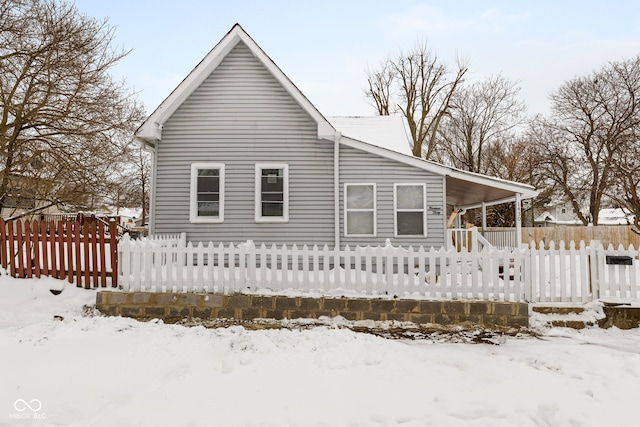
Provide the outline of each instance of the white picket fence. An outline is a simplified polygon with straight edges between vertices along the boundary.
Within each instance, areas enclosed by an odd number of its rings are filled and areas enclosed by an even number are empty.
[[[517,249],[497,249],[486,246],[481,250],[460,251],[455,248],[404,248],[391,246],[346,248],[338,250],[318,246],[256,245],[250,242],[234,245],[190,243],[161,244],[162,240],[133,241],[126,236],[119,243],[119,284],[125,290],[138,291],[283,293],[289,295],[350,295],[404,297],[431,299],[476,299],[529,302],[585,302],[600,298],[612,297],[625,299],[640,298],[636,278],[640,278],[639,252],[631,248],[605,249],[597,242],[564,245],[562,241],[558,246],[551,243],[548,248],[537,249],[534,245]],[[632,265],[611,265],[606,263],[606,255],[630,257]]]

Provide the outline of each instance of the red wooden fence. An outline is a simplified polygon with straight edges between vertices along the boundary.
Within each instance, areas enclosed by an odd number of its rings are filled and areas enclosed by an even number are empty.
[[[111,278],[111,287],[117,287],[117,244],[118,240],[117,225],[114,221],[107,223],[88,216],[79,220],[68,220],[55,222],[42,220],[24,221],[19,220],[7,221],[0,219],[0,260],[2,268],[7,270],[12,277],[25,278],[50,276],[73,283],[75,278],[77,286],[86,288],[97,287],[107,287],[107,277]]]

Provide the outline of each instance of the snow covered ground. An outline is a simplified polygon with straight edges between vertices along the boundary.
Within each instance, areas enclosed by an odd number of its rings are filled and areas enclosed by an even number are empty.
[[[426,340],[390,340],[329,325],[306,330],[273,330],[251,331],[238,327],[215,329],[138,322],[132,319],[83,316],[83,304],[94,304],[95,292],[68,286],[56,297],[49,292],[50,286],[61,286],[55,279],[16,280],[0,275],[0,426],[467,426],[599,426],[638,425],[640,393],[640,329],[627,331],[592,328],[582,331],[547,328],[539,338],[505,338],[500,345],[451,343]]]

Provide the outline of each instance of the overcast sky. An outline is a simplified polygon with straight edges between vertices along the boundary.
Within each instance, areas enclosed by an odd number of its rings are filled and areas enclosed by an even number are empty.
[[[522,100],[526,102],[530,114],[549,112],[548,95],[566,81],[578,75],[585,75],[609,62],[632,58],[640,53],[640,2],[636,0],[521,0],[433,1],[399,0],[228,1],[184,0],[75,0],[79,11],[96,18],[109,18],[109,23],[116,28],[116,44],[132,51],[114,71],[134,87],[150,113],[235,24],[239,23],[324,115],[372,115],[374,111],[365,98],[366,70],[426,39],[429,46],[446,62],[453,65],[456,55],[467,59],[470,69],[469,80],[477,80],[499,73],[520,84]]]

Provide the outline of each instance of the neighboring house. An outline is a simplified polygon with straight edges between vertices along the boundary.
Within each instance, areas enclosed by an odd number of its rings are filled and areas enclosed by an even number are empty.
[[[567,204],[565,205],[547,206],[548,209],[534,219],[534,224],[538,227],[562,225],[583,225],[583,222],[579,219],[571,205]],[[635,216],[627,210],[622,208],[604,208],[599,211],[598,218],[598,225],[627,225],[634,224]]]
[[[626,209],[622,208],[608,208],[599,210],[598,221],[598,225],[630,225],[635,223],[635,215]]]
[[[468,208],[529,198],[537,194],[531,186],[466,172],[423,160],[360,140],[354,129],[344,125],[344,134],[322,115],[237,23],[136,131],[135,139],[153,153],[153,184],[149,232],[157,234],[186,232],[188,241],[241,242],[253,239],[254,243],[352,245],[384,245],[387,238],[395,245],[447,245],[446,229],[448,208]]]
[[[582,225],[582,223],[576,214],[574,209],[571,204],[564,204],[561,203],[557,204],[545,205],[545,211],[534,218],[534,222],[535,226],[540,227],[558,225]]]

